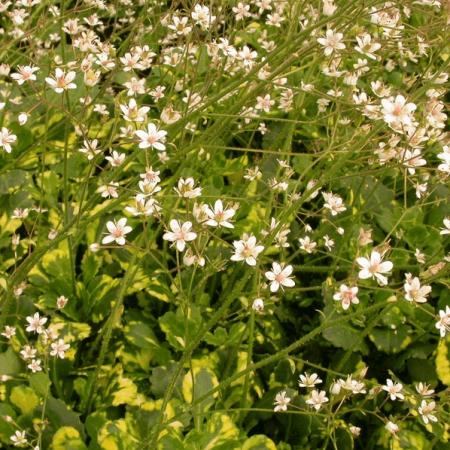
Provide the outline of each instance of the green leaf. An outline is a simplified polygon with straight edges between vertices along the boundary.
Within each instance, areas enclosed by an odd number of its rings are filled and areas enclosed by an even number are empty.
[[[441,339],[439,343],[437,348],[436,363],[436,371],[438,375],[440,380],[446,385],[450,385],[450,338],[448,335],[445,339]]]
[[[142,349],[147,350],[153,349],[159,346],[158,340],[149,325],[148,325],[143,322],[131,321],[124,327],[124,334],[126,339],[134,345]]]
[[[241,450],[276,450],[277,448],[274,442],[265,435],[254,435],[246,440],[243,445]]]
[[[105,450],[138,450],[142,449],[142,445],[140,446],[136,439],[132,436],[127,421],[123,419],[121,419],[114,421],[108,421],[99,431],[97,440],[100,447]]]
[[[205,337],[205,342],[211,345],[217,346],[217,347],[222,345],[226,343],[227,341],[228,335],[226,329],[222,327],[217,327],[214,332],[214,334],[210,332],[207,333]]]
[[[11,189],[19,187],[25,184],[28,180],[28,173],[23,170],[10,170],[0,176],[0,194],[7,194]]]
[[[117,406],[123,404],[134,404],[138,391],[136,386],[130,378],[120,377],[118,381],[118,387],[112,394],[113,398],[112,403],[113,406]]]
[[[323,332],[323,337],[334,345],[334,346],[342,348],[346,350],[362,351],[363,353],[367,352],[367,346],[364,342],[362,334],[360,330],[356,329],[351,326],[347,324],[342,325],[327,327]]]
[[[181,308],[177,309],[176,313],[170,311],[165,314],[159,319],[159,323],[162,330],[166,335],[168,341],[174,348],[180,350],[184,349],[186,345],[186,341],[195,336],[201,326],[202,321],[199,309],[194,306],[188,310],[186,319]]]
[[[84,433],[83,425],[81,424],[78,413],[71,411],[63,401],[59,399],[56,399],[50,396],[47,400],[46,407],[46,415],[54,427],[57,428],[65,426],[69,426],[75,428],[82,434]]]
[[[29,378],[30,385],[36,393],[37,393],[43,396],[47,396],[48,391],[49,386],[50,388],[51,382],[47,374],[43,372],[39,372],[37,373],[31,374]]]
[[[35,392],[31,388],[27,386],[22,385],[20,386],[16,386],[12,388],[10,396],[10,400],[13,405],[19,408],[23,415],[30,415],[39,404],[39,399]]]
[[[212,371],[205,367],[199,368],[194,367],[194,383],[193,383],[191,371],[187,372],[183,380],[182,389],[183,396],[186,402],[190,403],[201,397],[219,384],[216,376]],[[213,403],[213,398],[217,396],[217,392],[214,396],[207,398],[199,404],[199,408],[203,411],[207,410]]]
[[[204,429],[200,432],[196,430],[192,430],[186,437],[184,442],[186,449],[195,450],[203,450],[207,449],[222,450],[236,450],[240,448],[240,445],[237,440],[239,434],[239,430],[228,415],[221,413],[213,413],[206,425]]]
[[[5,352],[0,354],[0,375],[14,375],[20,373],[22,368],[22,364],[20,360],[10,346]]]
[[[54,450],[87,450],[86,446],[82,440],[79,432],[75,428],[66,426],[58,429],[54,435],[52,440],[51,449]]]
[[[385,327],[374,328],[368,336],[375,345],[377,349],[386,353],[397,353],[407,347],[411,340],[411,339],[408,335],[408,328],[405,326],[400,326],[394,329]]]

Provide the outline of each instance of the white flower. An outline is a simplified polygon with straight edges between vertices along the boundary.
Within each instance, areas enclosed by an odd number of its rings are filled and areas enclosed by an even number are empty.
[[[427,164],[427,161],[423,158],[420,149],[416,149],[412,150],[404,150],[401,161],[404,166],[408,169],[409,174],[414,175],[416,171],[415,168],[423,166]]]
[[[417,392],[422,396],[428,396],[432,395],[435,391],[433,389],[429,389],[429,385],[419,382],[415,387]]]
[[[393,434],[396,434],[399,430],[399,429],[398,425],[391,421],[388,421],[385,426],[386,430]]]
[[[76,89],[76,84],[72,82],[76,78],[76,73],[73,71],[68,72],[67,75],[61,68],[55,68],[55,74],[54,78],[46,77],[45,80],[56,93],[62,93],[66,90],[71,89]]]
[[[38,334],[42,334],[44,331],[44,325],[47,321],[47,317],[40,317],[39,313],[37,312],[32,316],[30,316],[26,317],[26,320],[29,324],[26,329],[27,332],[35,332]]]
[[[304,238],[299,238],[300,248],[309,254],[313,253],[317,245],[317,243],[316,242],[311,240],[309,236],[305,236]]]
[[[441,235],[445,235],[450,234],[450,218],[448,217],[447,217],[443,219],[444,228],[441,229],[440,233]]]
[[[386,385],[383,385],[382,388],[384,390],[389,394],[391,400],[396,400],[397,398],[401,400],[404,400],[404,396],[401,392],[404,386],[400,383],[394,383],[391,379],[387,379],[386,381]]]
[[[418,277],[412,278],[411,273],[405,274],[406,280],[404,285],[405,295],[405,299],[411,302],[420,303],[426,303],[428,294],[431,292],[432,288],[428,285],[422,286]]]
[[[286,396],[286,391],[282,391],[278,393],[277,393],[275,398],[274,405],[275,405],[274,410],[276,412],[282,411],[286,411],[289,404],[291,400],[292,399]]]
[[[438,421],[437,417],[433,414],[431,413],[435,410],[436,404],[434,401],[430,401],[428,404],[426,400],[422,400],[421,405],[418,409],[419,414],[421,415],[423,420],[425,424],[427,424],[431,421],[432,422],[436,422]]]
[[[34,359],[26,366],[34,373],[42,371],[41,362],[41,360],[39,359]]]
[[[270,282],[270,291],[274,293],[278,291],[280,287],[291,287],[295,286],[295,282],[290,276],[293,271],[293,267],[290,265],[285,266],[276,262],[272,262],[272,271],[266,271],[265,276]]]
[[[381,43],[372,43],[370,34],[364,33],[363,35],[355,37],[358,44],[355,48],[355,50],[374,60],[377,58],[373,53],[381,48]]]
[[[359,273],[359,278],[363,279],[367,279],[371,278],[377,280],[378,284],[383,285],[387,285],[388,281],[386,277],[381,274],[391,272],[393,266],[392,262],[388,261],[383,262],[381,254],[377,251],[373,250],[371,254],[369,259],[362,257],[357,258],[356,260],[359,265],[361,269]]]
[[[126,155],[123,153],[118,153],[117,151],[113,151],[111,155],[112,156],[106,156],[105,159],[110,162],[111,166],[114,167],[118,167],[121,165],[122,165],[125,160]]]
[[[225,209],[224,211],[223,205],[221,200],[217,200],[214,205],[214,210],[208,206],[206,210],[206,213],[209,218],[206,222],[207,225],[215,227],[219,227],[234,228],[233,224],[228,221],[234,216],[235,212],[234,208]]]
[[[36,355],[37,351],[37,350],[32,347],[26,344],[20,352],[21,355],[24,360],[34,359]]]
[[[27,123],[28,119],[28,114],[24,112],[23,112],[18,115],[18,121],[21,126],[25,125]]]
[[[335,241],[327,235],[324,235],[324,245],[327,249],[328,251],[332,251],[333,248],[335,244]]]
[[[11,78],[15,80],[19,85],[21,85],[26,81],[34,81],[36,80],[36,76],[34,73],[38,71],[39,69],[38,67],[28,66],[18,66],[17,69],[17,73],[15,73],[11,74]]]
[[[250,236],[244,235],[242,240],[234,241],[233,244],[235,248],[235,253],[229,258],[233,261],[245,261],[248,265],[252,266],[256,266],[256,259],[260,253],[264,250],[264,246],[260,245],[257,245],[256,237],[252,235]]]
[[[192,199],[197,197],[201,195],[201,187],[195,187],[194,189],[195,182],[192,177],[185,178],[187,179],[181,178],[179,179],[177,188],[175,190],[180,197],[188,198]]]
[[[192,223],[189,221],[182,223],[178,220],[172,219],[169,224],[172,231],[168,231],[163,235],[163,239],[171,242],[175,243],[176,247],[179,252],[183,252],[186,246],[186,242],[191,241],[196,239],[197,235],[196,233],[191,231]]]
[[[11,326],[6,325],[3,332],[0,334],[3,336],[8,339],[9,339],[15,335],[16,333],[16,328]]]
[[[86,155],[87,155],[87,159],[90,161],[97,155],[101,153],[101,149],[97,149],[98,144],[98,140],[96,139],[91,140],[85,139],[83,144],[84,146],[85,147],[81,147],[78,151]]]
[[[57,298],[56,303],[58,309],[63,309],[66,305],[68,301],[68,297],[67,299],[66,297],[62,295]]]
[[[65,352],[70,348],[70,344],[66,344],[63,339],[58,339],[58,341],[56,342],[51,343],[51,348],[50,355],[52,356],[56,356],[62,359],[64,359],[65,355]]]
[[[127,218],[122,218],[117,221],[108,221],[106,226],[110,234],[106,236],[102,239],[102,244],[107,244],[115,242],[119,245],[125,245],[126,240],[124,236],[132,231],[132,227],[127,225]]]
[[[412,125],[412,114],[416,109],[416,105],[413,103],[407,103],[405,97],[401,95],[397,95],[395,98],[391,97],[388,99],[382,99],[381,101],[383,118],[386,123],[391,124],[395,126],[401,124],[408,125]]]
[[[321,408],[322,404],[323,404],[329,401],[328,397],[326,397],[326,392],[324,391],[312,390],[310,398],[305,402],[310,405],[317,411]]]
[[[323,3],[323,7],[322,11],[325,16],[330,16],[334,14],[337,9],[337,7],[334,3],[334,0],[324,0]]]
[[[450,306],[447,305],[445,309],[446,310],[440,310],[439,313],[439,319],[437,323],[436,321],[435,327],[440,331],[440,335],[441,337],[445,337],[446,333],[450,331]]]
[[[354,286],[355,287],[349,287],[345,284],[341,284],[339,288],[339,292],[335,293],[333,297],[333,300],[340,301],[344,310],[347,310],[351,304],[359,304],[359,300],[357,296],[358,291],[358,287]]]
[[[120,105],[120,109],[122,110],[123,116],[126,121],[140,122],[144,122],[146,118],[147,114],[151,107],[144,106],[139,108],[137,105],[136,100],[133,98],[130,100],[128,105]]]
[[[264,310],[264,302],[262,298],[258,298],[254,300],[252,304],[252,308],[254,311],[261,312]]]
[[[322,195],[325,201],[324,206],[324,208],[326,208],[330,210],[333,217],[340,213],[346,210],[346,208],[341,197],[330,192],[330,193],[323,192]]]
[[[16,430],[14,435],[11,436],[10,439],[13,442],[14,446],[19,446],[27,444],[26,434],[25,431],[22,431]]]
[[[103,198],[110,198],[110,197],[114,198],[118,198],[119,194],[117,190],[118,186],[120,185],[116,182],[111,182],[107,185],[103,185],[99,187],[96,192],[100,193]]]
[[[193,12],[192,10],[191,16],[195,24],[199,26],[204,29],[208,29],[210,25],[216,20],[216,16],[211,15],[208,7],[200,4],[196,4]]]
[[[126,211],[134,216],[144,216],[148,217],[153,215],[161,210],[161,207],[158,201],[152,198],[146,199],[139,194],[135,196],[135,202],[134,206],[127,206],[125,209]]]
[[[345,380],[341,379],[338,380],[338,383],[342,389],[345,389],[350,391],[354,394],[362,394],[366,393],[365,385],[363,382],[356,380],[352,378],[352,375],[349,375]]]
[[[320,379],[316,373],[310,374],[306,373],[300,375],[298,384],[301,387],[313,388],[316,384],[321,384],[322,380]]]
[[[158,130],[155,124],[149,123],[147,126],[147,131],[139,130],[135,131],[135,135],[142,141],[139,144],[139,148],[144,149],[149,148],[154,148],[160,151],[164,151],[166,147],[165,147],[164,143],[166,139],[167,132],[163,130]]]
[[[443,152],[437,155],[437,156],[442,162],[443,163],[438,166],[438,170],[450,175],[450,146],[445,145],[444,147],[443,145]]]
[[[330,56],[334,52],[340,50],[345,49],[345,44],[341,42],[343,38],[343,34],[338,32],[336,34],[332,29],[327,29],[325,37],[319,38],[317,40],[318,43],[324,47],[324,52],[325,56]]]
[[[4,127],[3,126],[0,132],[0,147],[1,147],[8,153],[10,153],[12,149],[11,144],[15,143],[17,139],[17,136],[11,133],[11,131]]]

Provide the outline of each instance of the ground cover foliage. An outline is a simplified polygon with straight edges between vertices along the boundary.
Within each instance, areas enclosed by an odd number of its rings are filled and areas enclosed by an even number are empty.
[[[443,0],[319,0],[181,1],[128,0],[2,0],[0,10],[0,447],[64,450],[202,449],[439,449],[449,448],[450,320],[449,269],[450,199],[450,154],[448,129],[449,3]]]

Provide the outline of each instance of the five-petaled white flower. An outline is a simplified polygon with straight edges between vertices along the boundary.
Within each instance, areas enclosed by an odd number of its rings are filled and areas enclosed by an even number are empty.
[[[12,441],[14,446],[21,446],[27,444],[26,434],[25,431],[16,430],[14,434],[11,437],[10,435],[10,440]]]
[[[427,303],[427,297],[432,290],[431,286],[426,285],[422,286],[418,277],[414,277],[408,272],[405,276],[406,280],[404,285],[405,295],[405,299],[411,302],[420,303]]]
[[[327,403],[329,399],[326,396],[326,392],[322,390],[320,391],[316,390],[312,390],[311,393],[310,398],[305,402],[310,405],[317,411],[321,408],[322,404]]]
[[[316,384],[320,384],[323,382],[322,381],[316,373],[308,374],[310,373],[305,372],[305,374],[301,374],[299,377],[299,381],[298,383],[300,387],[313,388]]]
[[[122,112],[123,116],[126,121],[139,122],[144,122],[150,107],[145,106],[141,107],[138,107],[135,98],[131,98],[128,105],[119,105]]]
[[[26,317],[26,320],[29,324],[26,329],[27,332],[35,332],[38,334],[42,334],[44,331],[44,325],[47,321],[47,317],[40,317],[39,313],[37,312],[32,316],[30,316]]]
[[[189,221],[182,223],[178,220],[172,219],[169,224],[172,231],[168,231],[163,235],[163,239],[174,243],[178,251],[183,252],[186,246],[186,242],[192,241],[196,239],[197,235],[195,232],[191,231],[192,227],[192,223]]]
[[[370,259],[363,257],[358,257],[356,260],[359,265],[361,269],[359,273],[359,278],[363,279],[367,279],[371,278],[377,280],[378,284],[383,285],[387,285],[388,281],[386,277],[382,274],[390,272],[392,270],[393,266],[392,262],[388,261],[382,261],[382,255],[377,251],[373,250],[370,255]]]
[[[440,310],[439,313],[439,320],[436,322],[435,327],[440,331],[440,335],[441,337],[445,337],[446,333],[450,331],[450,306],[447,305],[445,309],[446,310]]]
[[[42,371],[41,362],[41,360],[39,359],[34,359],[26,366],[34,373]]]
[[[404,400],[404,395],[402,394],[403,386],[401,383],[394,383],[391,379],[387,379],[386,381],[386,385],[383,385],[382,388],[384,390],[389,394],[391,400],[393,400],[393,401],[397,399],[402,400]]]
[[[160,151],[165,151],[166,147],[164,143],[166,139],[167,132],[163,130],[159,130],[154,123],[149,123],[147,126],[147,131],[141,130],[135,131],[135,135],[140,139],[139,148],[144,149],[149,148],[153,148]]]
[[[285,266],[276,262],[272,262],[272,271],[267,271],[265,274],[266,278],[270,281],[270,291],[274,293],[278,291],[280,287],[291,287],[295,286],[295,282],[290,276],[293,271],[293,267],[290,265]]]
[[[51,348],[50,355],[52,356],[56,356],[62,359],[64,359],[65,355],[65,352],[70,348],[70,344],[66,344],[63,339],[58,339],[58,341],[56,342],[51,343]]]
[[[10,153],[12,149],[10,145],[15,143],[17,139],[17,136],[11,133],[12,132],[5,127],[2,127],[1,131],[0,132],[0,147],[1,147],[8,153]]]
[[[126,240],[124,236],[132,231],[132,227],[127,225],[127,218],[122,218],[117,221],[108,221],[106,226],[110,234],[106,236],[102,239],[102,244],[107,244],[115,242],[119,245],[125,245]]]
[[[46,77],[45,80],[56,93],[62,93],[66,90],[71,89],[75,89],[76,85],[73,81],[77,75],[74,71],[70,71],[66,74],[61,68],[55,68],[55,74],[54,78],[50,77]]]
[[[210,208],[209,206],[204,209],[209,219],[206,222],[207,225],[215,227],[219,227],[234,228],[234,225],[228,221],[235,215],[235,209],[232,208],[224,209],[222,201],[219,198],[214,205],[214,209]]]
[[[346,48],[345,43],[341,42],[343,38],[343,34],[338,32],[334,32],[331,28],[326,31],[325,37],[317,38],[317,42],[324,47],[324,52],[325,56],[330,56],[334,51],[342,50]]]
[[[327,193],[328,192],[323,192],[322,195],[325,201],[324,206],[324,208],[328,209],[331,211],[331,215],[334,216],[346,210],[343,200],[340,196],[336,195],[331,192]]]
[[[394,98],[392,97],[388,99],[382,99],[381,102],[382,107],[381,111],[383,118],[385,122],[394,126],[405,125],[411,125],[413,120],[412,114],[417,108],[414,103],[408,103],[404,96],[398,95]]]
[[[288,406],[289,402],[290,404],[291,398],[287,397],[287,395],[286,391],[282,391],[278,393],[277,393],[275,398],[274,405],[275,405],[274,410],[276,412],[283,411],[287,411]]]
[[[19,85],[21,85],[27,81],[34,81],[36,80],[36,76],[34,73],[38,71],[39,69],[38,67],[28,66],[18,66],[17,68],[17,72],[12,74],[11,73],[11,78],[15,80]]]
[[[355,37],[358,44],[355,48],[355,50],[374,60],[377,58],[373,53],[381,48],[381,44],[372,42],[371,34],[364,33],[363,35]]]
[[[448,217],[447,217],[443,219],[444,228],[441,229],[440,232],[441,235],[445,235],[450,234],[450,218]]]
[[[426,400],[422,400],[421,405],[418,409],[418,411],[422,418],[425,424],[427,424],[431,421],[432,422],[436,422],[438,421],[437,417],[433,414],[432,414],[436,407],[436,403],[434,401],[430,401],[428,404]]]
[[[259,254],[264,250],[264,246],[260,245],[257,245],[256,237],[252,235],[250,236],[244,235],[242,240],[234,241],[233,244],[235,248],[235,253],[231,257],[231,261],[245,261],[248,265],[252,266],[256,266],[256,259]]]
[[[174,189],[180,197],[188,198],[192,199],[200,196],[202,192],[201,187],[195,187],[195,180],[191,177],[185,178],[187,179],[181,178],[178,181],[177,188]]]
[[[357,296],[358,291],[358,287],[354,286],[349,288],[346,284],[341,284],[339,288],[339,292],[334,293],[333,299],[341,302],[343,309],[346,310],[350,307],[351,304],[359,304],[359,300]]]

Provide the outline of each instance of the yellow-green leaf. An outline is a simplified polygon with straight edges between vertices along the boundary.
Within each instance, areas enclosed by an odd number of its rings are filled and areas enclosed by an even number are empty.
[[[51,448],[53,450],[87,450],[86,446],[81,438],[80,433],[75,428],[67,426],[63,426],[57,430],[53,437]]]
[[[436,371],[438,375],[440,380],[446,385],[450,385],[450,347],[449,343],[450,339],[448,336],[446,339],[441,339],[439,343],[437,348],[436,365]]]
[[[10,400],[12,404],[19,408],[23,415],[27,415],[31,414],[35,408],[39,403],[39,399],[35,392],[30,387],[26,386],[16,386],[11,390]]]
[[[246,440],[243,445],[242,450],[276,450],[276,446],[273,441],[264,435],[254,435]]]

